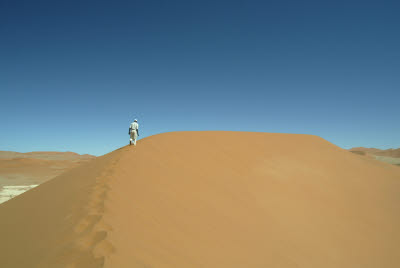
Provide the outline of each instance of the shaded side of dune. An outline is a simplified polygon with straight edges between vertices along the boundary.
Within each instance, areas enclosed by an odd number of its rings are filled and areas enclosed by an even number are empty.
[[[66,172],[56,178],[44,183],[38,187],[0,205],[0,236],[1,240],[0,247],[0,263],[2,267],[102,267],[104,260],[100,257],[96,257],[93,253],[93,248],[105,239],[108,226],[102,225],[101,217],[104,210],[104,198],[107,192],[107,188],[103,181],[105,176],[111,172],[113,163],[119,158],[114,154],[109,154]]]

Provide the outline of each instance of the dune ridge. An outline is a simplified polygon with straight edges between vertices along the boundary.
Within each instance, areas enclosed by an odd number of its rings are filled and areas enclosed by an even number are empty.
[[[108,226],[102,221],[102,217],[107,191],[103,178],[110,172],[110,168],[118,157],[112,154],[105,156],[72,169],[53,179],[44,183],[37,187],[0,205],[0,213],[2,220],[0,227],[0,233],[2,240],[8,243],[0,243],[0,262],[7,267],[102,267],[103,259],[93,254],[94,248],[104,240]]]
[[[211,131],[207,132],[175,132],[160,134],[140,140],[137,147],[127,146],[75,168],[7,202],[0,205],[1,228],[0,235],[5,243],[0,243],[0,262],[8,267],[369,267],[399,267],[398,247],[400,240],[400,171],[398,167],[350,153],[318,137],[309,135]]]

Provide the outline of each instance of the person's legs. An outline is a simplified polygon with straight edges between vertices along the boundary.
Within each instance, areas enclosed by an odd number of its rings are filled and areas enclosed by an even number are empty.
[[[134,138],[133,142],[136,147],[137,134],[136,130],[135,132],[134,130]]]
[[[135,131],[132,131],[130,135],[130,146],[133,142],[134,144],[134,135]]]

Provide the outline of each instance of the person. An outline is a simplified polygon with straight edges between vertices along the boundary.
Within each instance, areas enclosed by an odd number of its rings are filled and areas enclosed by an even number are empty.
[[[136,142],[138,135],[139,137],[139,132],[138,130],[139,126],[137,122],[137,119],[135,119],[133,123],[130,124],[129,132],[130,136],[130,145],[134,144],[136,147]]]

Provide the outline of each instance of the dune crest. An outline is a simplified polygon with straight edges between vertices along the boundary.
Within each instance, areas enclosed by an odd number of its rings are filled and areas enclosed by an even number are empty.
[[[75,168],[5,203],[0,205],[1,228],[0,236],[5,243],[0,243],[0,262],[8,267],[271,267],[399,267],[400,221],[400,168],[348,152],[316,136],[283,134],[210,131],[206,132],[176,132],[160,134],[140,140],[137,147],[127,146]]]

